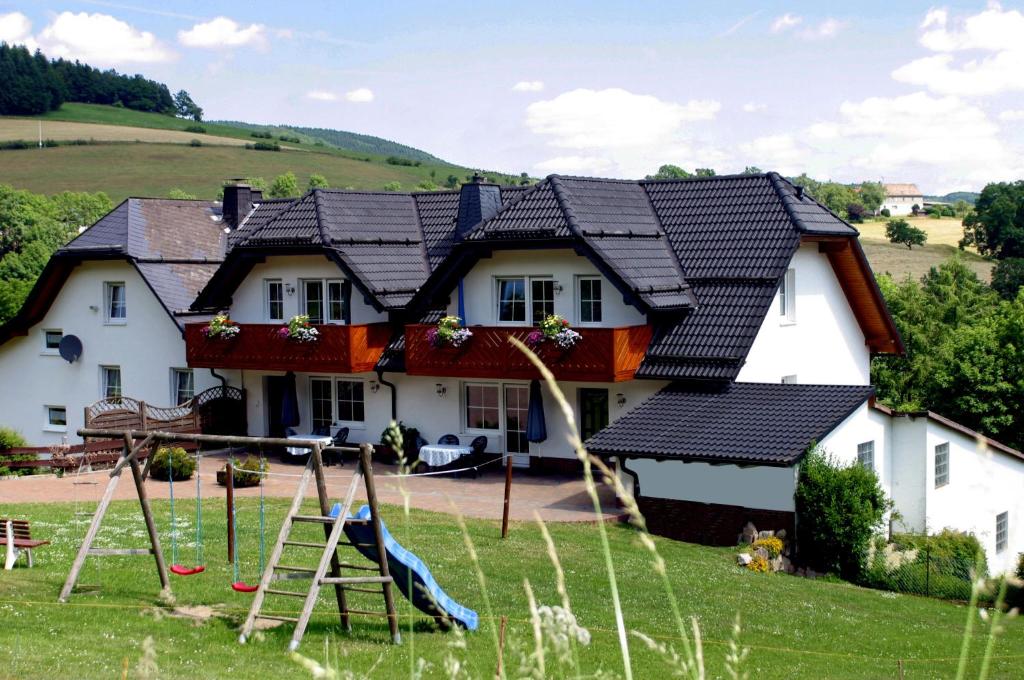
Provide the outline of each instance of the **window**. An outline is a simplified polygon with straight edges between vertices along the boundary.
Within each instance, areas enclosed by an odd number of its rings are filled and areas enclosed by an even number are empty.
[[[120,367],[114,366],[101,366],[101,398],[112,399],[119,399],[122,395],[122,391],[121,372]]]
[[[857,445],[857,459],[859,464],[867,469],[874,470],[874,441],[868,441]]]
[[[602,317],[601,279],[597,278],[581,278],[579,281],[579,321],[582,323],[601,323]]]
[[[796,302],[795,289],[795,270],[788,269],[782,279],[779,289],[779,304],[780,322],[784,324],[795,323],[795,306]]]
[[[1008,545],[1008,512],[1002,512],[997,515],[996,520],[996,551],[1001,552],[1005,551]]]
[[[194,375],[192,369],[180,369],[176,368],[171,370],[171,382],[172,404],[176,405],[185,403],[194,397]]]
[[[57,354],[59,349],[60,342],[63,337],[62,331],[58,329],[48,329],[43,331],[44,339],[44,353],[49,354]]]
[[[105,311],[107,323],[125,323],[127,318],[126,311],[126,297],[125,284],[122,282],[107,282],[104,284],[105,294]]]
[[[267,279],[265,282],[264,297],[265,295],[265,312],[266,318],[270,321],[284,321],[284,287],[283,282],[279,279]]]
[[[51,429],[66,430],[67,425],[66,410],[65,406],[45,406],[47,417],[46,424],[47,429]]]
[[[335,280],[302,280],[303,302],[303,313],[309,316],[310,322],[315,324],[330,323],[347,323],[349,318],[350,294],[350,283],[339,279]]]
[[[332,394],[332,381],[328,379],[318,379],[310,379],[311,393],[311,412],[313,429],[316,430],[330,427],[334,421],[332,406],[333,401]]]
[[[531,298],[532,320],[533,324],[538,324],[544,320],[547,316],[554,314],[554,283],[553,279],[531,279]]]
[[[949,443],[944,443],[936,446],[935,449],[934,473],[935,479],[935,489],[949,484]]]
[[[508,279],[497,279],[498,300],[497,305],[497,319],[501,322],[526,322],[526,299],[525,278],[510,278]]]
[[[782,384],[797,384],[798,380],[796,374],[791,374],[789,375],[782,376],[781,381]]]
[[[466,430],[498,430],[500,426],[499,386],[494,384],[465,384]]]
[[[364,384],[360,381],[337,380],[336,387],[337,421],[363,423],[365,410],[364,401]]]

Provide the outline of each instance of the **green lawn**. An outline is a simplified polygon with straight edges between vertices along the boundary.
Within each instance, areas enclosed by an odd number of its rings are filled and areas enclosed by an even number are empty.
[[[120,678],[124,663],[134,670],[145,636],[153,636],[161,678],[235,678],[258,671],[259,677],[309,677],[284,654],[291,628],[274,629],[246,646],[237,645],[237,627],[251,597],[230,590],[231,570],[225,561],[224,504],[212,498],[205,503],[206,573],[185,578],[171,576],[178,605],[208,605],[221,615],[202,623],[166,615],[157,600],[158,584],[150,557],[89,558],[81,580],[86,591],[73,595],[70,605],[56,605],[56,598],[89,519],[74,512],[92,509],[92,503],[0,506],[0,515],[30,518],[35,533],[54,542],[37,552],[37,567],[0,574],[0,678]],[[658,539],[683,613],[699,617],[709,677],[724,677],[723,661],[734,617],[739,611],[743,621],[742,644],[752,648],[746,666],[752,677],[789,678],[896,678],[898,659],[903,659],[907,678],[953,677],[967,609],[944,602],[857,588],[846,584],[749,573],[733,565],[733,552]],[[397,508],[385,508],[385,517],[397,538],[422,557],[451,596],[481,613],[482,630],[466,635],[466,649],[452,649],[456,636],[434,631],[429,620],[413,614],[401,599],[404,645],[389,646],[383,620],[356,618],[352,634],[341,634],[325,593],[301,650],[320,660],[328,653],[336,666],[380,679],[409,675],[410,659],[423,658],[433,666],[427,677],[443,675],[443,659],[449,651],[465,662],[472,677],[493,678],[496,660],[492,626],[455,519],[447,516],[415,511],[408,527]],[[540,604],[557,604],[554,574],[536,526],[513,523],[510,540],[500,541],[496,522],[471,521],[468,526],[486,575],[493,614],[509,616],[508,662],[513,670],[533,644],[523,580],[528,577]],[[566,571],[569,593],[580,624],[589,630],[593,641],[579,652],[584,673],[622,673],[598,533],[592,524],[550,526]],[[631,529],[609,526],[627,628],[670,642],[676,628],[662,589]],[[115,502],[99,543],[100,547],[141,547],[147,542],[136,502]],[[997,644],[992,677],[1019,677],[1024,627],[1015,619]],[[240,554],[244,556],[243,578],[254,580],[257,533],[254,499],[244,499],[239,508]],[[633,637],[631,645],[635,678],[671,674],[660,657]],[[269,504],[268,541],[272,543],[287,502],[276,499]],[[167,543],[168,504],[156,502],[157,519]],[[297,599],[273,600],[278,612],[299,607]],[[983,642],[979,635],[972,646],[974,677]],[[354,602],[358,608],[380,609],[380,597]],[[178,513],[188,518],[194,506],[179,500]],[[179,561],[193,562],[190,540]],[[548,677],[561,676],[549,654]],[[181,531],[191,537],[190,521]],[[987,631],[980,619],[975,630]]]

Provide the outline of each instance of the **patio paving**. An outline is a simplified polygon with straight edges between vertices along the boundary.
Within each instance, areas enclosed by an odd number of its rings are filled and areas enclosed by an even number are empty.
[[[482,469],[478,478],[455,478],[449,475],[397,477],[397,467],[389,465],[374,464],[379,501],[400,506],[403,501],[400,483],[409,495],[411,507],[452,514],[454,505],[464,516],[483,519],[501,519],[503,506],[504,471],[500,464],[493,464]],[[595,521],[593,507],[581,477],[530,474],[524,470],[514,470],[510,516],[514,520],[533,521],[536,510],[545,521],[560,522]],[[108,479],[107,470],[91,473],[68,473],[62,478],[49,475],[0,480],[0,505],[8,503],[61,502],[99,502]],[[264,494],[274,497],[292,497],[303,467],[298,464],[271,461],[270,473],[264,487]],[[202,494],[204,498],[224,498],[225,488],[216,484],[216,471],[223,468],[226,457],[222,455],[204,455],[200,464]],[[355,466],[351,462],[342,467],[326,467],[328,490],[331,498],[340,500],[350,481]],[[600,492],[604,519],[613,519],[620,514],[610,489],[601,485]],[[163,481],[147,480],[146,489],[150,498],[169,498],[169,484]],[[115,492],[115,499],[135,499],[135,490],[127,472]],[[175,498],[191,499],[195,493],[195,479],[175,484]],[[258,496],[258,487],[235,490],[238,497]],[[306,497],[315,497],[315,486],[311,483]]]

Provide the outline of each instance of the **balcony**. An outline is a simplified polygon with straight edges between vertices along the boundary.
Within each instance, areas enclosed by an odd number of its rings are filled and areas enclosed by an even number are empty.
[[[336,325],[318,325],[319,338],[316,342],[304,343],[280,337],[279,331],[283,324],[240,324],[241,332],[233,339],[207,338],[202,332],[206,324],[186,324],[186,356],[189,367],[332,373],[357,373],[372,371],[390,338],[391,330],[388,324]]]
[[[425,335],[431,325],[413,324],[405,328],[407,375],[494,379],[539,379],[539,373],[526,357],[507,341],[511,336],[525,342],[533,327],[483,326],[470,326],[474,336],[458,348],[436,348],[431,346]],[[537,353],[559,380],[591,382],[618,382],[632,379],[644,356],[652,336],[651,325],[614,328],[573,328],[583,336],[574,348],[563,351],[550,342],[543,343]]]

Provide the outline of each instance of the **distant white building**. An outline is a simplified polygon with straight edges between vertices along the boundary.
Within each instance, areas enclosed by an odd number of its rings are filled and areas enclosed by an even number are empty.
[[[884,184],[886,194],[881,209],[888,209],[892,216],[903,216],[912,214],[914,204],[920,208],[924,208],[924,198],[922,193],[915,184],[910,183]]]

